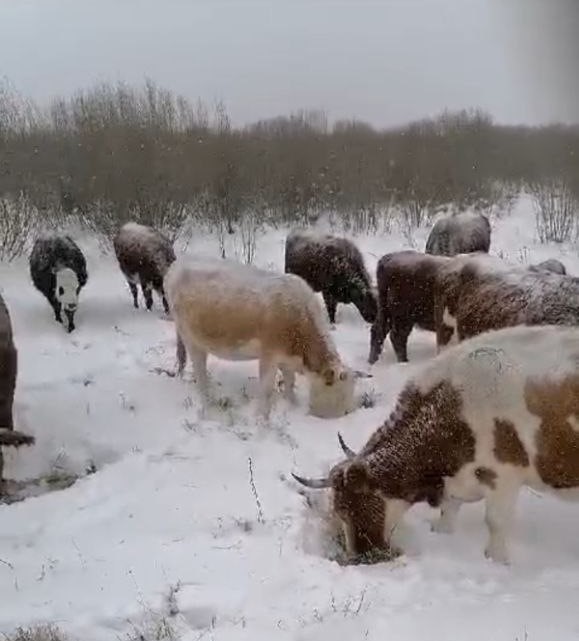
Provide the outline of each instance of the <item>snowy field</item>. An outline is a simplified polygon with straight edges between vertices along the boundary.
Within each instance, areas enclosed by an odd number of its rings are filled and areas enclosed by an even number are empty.
[[[15,409],[17,427],[36,436],[36,446],[7,454],[6,477],[18,480],[65,473],[84,475],[74,486],[0,507],[0,633],[13,631],[18,626],[50,621],[80,641],[113,641],[130,639],[352,641],[524,641],[565,641],[579,638],[579,510],[572,504],[522,491],[512,546],[512,567],[499,567],[483,557],[485,533],[482,503],[463,507],[454,536],[430,533],[434,510],[421,506],[411,509],[394,539],[407,553],[390,564],[343,567],[333,561],[321,517],[308,506],[289,472],[317,476],[342,457],[336,435],[340,430],[351,447],[358,449],[387,416],[406,377],[435,355],[434,335],[415,330],[410,339],[410,364],[397,365],[389,341],[378,364],[368,367],[369,329],[353,307],[340,305],[334,338],[347,363],[374,376],[359,381],[358,394],[367,392],[377,403],[339,420],[326,421],[306,416],[306,382],[298,377],[298,408],[278,399],[269,430],[259,430],[253,421],[257,363],[229,363],[209,357],[209,370],[224,400],[222,409],[200,421],[189,367],[184,382],[154,371],[175,367],[173,326],[156,301],[153,311],[135,310],[114,255],[103,255],[93,240],[80,236],[77,240],[87,255],[90,282],[82,292],[75,333],[68,335],[53,319],[52,310],[30,282],[26,259],[0,268],[0,286],[11,314],[20,359]],[[535,240],[534,214],[524,199],[507,218],[493,220],[492,252],[518,262],[537,262],[549,257],[558,257],[572,274],[579,274],[577,246],[540,246]],[[381,254],[410,247],[403,234],[356,238],[372,273]],[[285,231],[274,231],[258,239],[256,264],[282,270]],[[216,238],[193,237],[187,252],[218,255]],[[413,240],[422,251],[428,230],[419,230]]]

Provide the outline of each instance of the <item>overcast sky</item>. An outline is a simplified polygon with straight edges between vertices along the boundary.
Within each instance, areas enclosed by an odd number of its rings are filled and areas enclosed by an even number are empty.
[[[384,127],[437,113],[446,108],[483,107],[500,122],[533,124],[552,121],[579,121],[578,54],[579,26],[579,0],[347,0],[0,0],[0,76],[6,76],[19,91],[41,101],[60,94],[68,94],[102,80],[141,82],[145,76],[192,99],[223,100],[235,124],[307,108],[325,108],[330,118],[356,117]]]

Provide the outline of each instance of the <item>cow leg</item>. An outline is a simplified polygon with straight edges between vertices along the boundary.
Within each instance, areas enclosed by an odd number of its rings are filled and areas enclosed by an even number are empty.
[[[170,311],[168,303],[163,289],[161,291],[161,295],[163,307],[166,314],[169,315],[170,313]]]
[[[335,297],[331,293],[327,291],[323,291],[322,293],[324,301],[328,314],[331,325],[335,324],[335,320],[337,305],[337,301]]]
[[[434,522],[431,527],[431,531],[439,533],[450,534],[454,532],[457,518],[462,502],[457,498],[444,498],[441,504],[441,513],[439,519]]]
[[[211,399],[210,397],[209,380],[207,370],[207,352],[201,350],[196,347],[189,347],[188,351],[192,363],[193,371],[197,387],[201,397],[202,402],[205,407],[209,404]]]
[[[141,287],[143,295],[145,302],[146,308],[149,312],[152,308],[153,303],[152,288],[151,283],[145,281],[141,277]]]
[[[5,491],[5,485],[3,473],[4,469],[4,459],[3,455],[2,448],[0,448],[0,497],[4,495]]]
[[[509,558],[507,541],[509,537],[513,522],[517,496],[520,485],[513,483],[507,483],[503,482],[488,494],[486,498],[486,511],[485,518],[489,533],[489,541],[485,551],[485,556],[499,563],[508,564]]]
[[[295,393],[295,371],[292,369],[284,365],[280,365],[280,369],[282,373],[284,386],[284,396],[286,400],[292,404],[297,404],[297,399]]]
[[[413,327],[413,323],[403,322],[394,322],[390,331],[390,340],[398,360],[398,362],[408,362],[407,347],[408,339]]]
[[[53,293],[48,296],[48,300],[54,312],[55,320],[60,323],[62,323],[61,310],[61,305],[59,301],[58,301]]]
[[[136,310],[137,308],[138,310],[138,291],[136,283],[130,280],[127,280],[128,284],[131,294],[133,298],[133,304]]]
[[[389,547],[391,552],[395,556],[399,556],[403,553],[402,550],[392,545],[391,538],[397,527],[401,522],[405,514],[410,507],[410,503],[402,500],[389,500],[388,505],[385,509],[386,514],[384,524],[384,531],[385,541]]]
[[[271,411],[272,405],[273,395],[275,387],[275,378],[277,367],[273,359],[267,356],[262,356],[259,361],[259,379],[260,387],[257,410],[259,415],[264,419],[267,420]]]
[[[379,308],[376,319],[372,325],[370,333],[370,350],[368,360],[369,364],[373,364],[377,362],[382,352],[384,342],[389,329],[389,324],[381,308]]]

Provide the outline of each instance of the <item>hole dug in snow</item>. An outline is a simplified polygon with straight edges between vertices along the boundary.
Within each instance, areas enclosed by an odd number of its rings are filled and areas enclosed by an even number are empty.
[[[80,479],[95,473],[97,470],[96,466],[91,461],[83,473],[79,474],[58,469],[52,469],[49,473],[36,478],[21,480],[17,480],[5,479],[3,485],[3,492],[0,496],[0,504],[10,504],[22,501],[28,498],[39,496],[52,492],[68,489]]]
[[[334,514],[331,508],[331,499],[330,492],[309,492],[300,488],[298,492],[305,498],[305,504],[302,511],[302,522],[299,533],[304,551],[308,554],[319,556],[342,565],[368,565],[392,561],[401,556],[401,552],[394,546],[388,549],[375,549],[369,552],[352,556],[348,554],[344,532],[340,519]]]

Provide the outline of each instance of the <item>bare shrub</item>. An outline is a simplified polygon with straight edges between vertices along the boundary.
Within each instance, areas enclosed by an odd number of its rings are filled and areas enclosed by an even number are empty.
[[[27,247],[38,224],[38,210],[22,192],[16,199],[6,198],[0,198],[0,260],[11,262],[22,255]]]
[[[246,213],[241,219],[239,223],[239,231],[242,248],[242,258],[244,263],[248,264],[252,264],[255,258],[257,247],[257,240],[261,226],[258,214],[253,210]]]
[[[54,625],[48,624],[43,625],[38,625],[26,628],[20,627],[13,633],[8,635],[4,635],[5,641],[67,641],[68,637]]]
[[[578,202],[564,181],[557,179],[536,183],[531,188],[535,209],[536,229],[541,243],[552,242],[562,243],[570,240],[573,233],[577,228],[577,222]]]
[[[442,209],[450,211],[471,208],[499,215],[508,212],[521,184],[541,183],[550,176],[561,176],[579,198],[579,127],[557,125],[537,128],[500,126],[479,109],[448,112],[397,128],[379,130],[355,119],[329,124],[324,111],[302,111],[240,127],[233,125],[222,102],[208,107],[202,101],[192,102],[148,81],[141,86],[102,83],[41,108],[17,94],[7,83],[0,83],[0,197],[22,192],[58,226],[60,213],[80,216],[85,226],[97,233],[105,248],[113,230],[131,218],[158,228],[175,240],[190,220],[201,221],[214,231],[225,225],[224,235],[244,234],[245,260],[253,260],[253,222],[242,222],[255,208],[261,225],[310,225],[326,214],[354,233],[380,233],[381,226],[388,230],[392,217],[385,218],[380,213],[396,211],[408,236]]]

